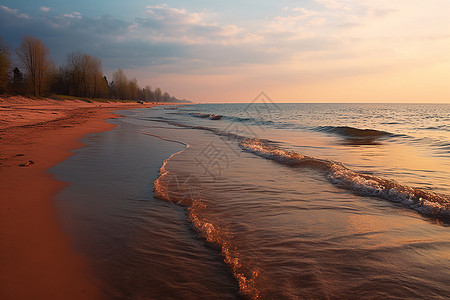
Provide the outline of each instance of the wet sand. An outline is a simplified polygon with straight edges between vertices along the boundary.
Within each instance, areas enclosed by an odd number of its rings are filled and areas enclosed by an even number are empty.
[[[115,125],[104,122],[106,118],[119,117],[111,112],[120,109],[149,107],[155,104],[119,103],[89,103],[80,101],[33,100],[17,97],[5,99],[0,97],[0,266],[0,299],[100,299],[105,298],[102,292],[101,282],[97,280],[83,256],[73,249],[71,237],[67,236],[61,228],[52,198],[65,184],[54,179],[46,170],[73,155],[70,150],[84,146],[79,141],[85,134],[109,130]]]

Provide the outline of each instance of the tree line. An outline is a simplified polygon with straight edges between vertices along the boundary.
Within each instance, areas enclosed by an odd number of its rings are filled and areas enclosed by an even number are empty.
[[[139,86],[136,78],[128,78],[122,69],[118,69],[112,76],[110,83],[103,72],[101,59],[85,53],[77,52],[72,52],[67,55],[65,64],[57,67],[50,55],[50,50],[40,39],[26,34],[15,52],[19,65],[13,67],[12,52],[0,37],[0,94],[40,96],[47,96],[55,94],[86,98],[105,98],[123,100],[138,100],[152,102],[175,102],[180,101],[158,87],[153,89],[148,85],[143,88]]]

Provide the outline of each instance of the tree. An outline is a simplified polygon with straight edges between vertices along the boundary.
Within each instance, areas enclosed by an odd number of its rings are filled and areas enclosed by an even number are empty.
[[[69,93],[75,96],[82,97],[94,97],[92,98],[107,96],[108,90],[107,84],[105,81],[102,70],[102,63],[100,59],[91,55],[78,52],[73,52],[67,55],[67,63],[66,68],[69,79]]]
[[[113,82],[109,82],[106,76],[103,77],[103,78],[106,85],[105,86],[107,91],[105,93],[106,97],[111,99],[112,98]]]
[[[158,87],[154,90],[155,98],[156,102],[161,102],[162,100],[162,92],[160,88]]]
[[[148,84],[143,90],[144,99],[149,102],[154,102],[156,101],[154,92],[152,91],[150,86]]]
[[[128,80],[125,74],[122,69],[119,68],[116,72],[113,73],[113,92],[114,96],[118,99],[126,99],[127,94]]]
[[[109,97],[109,88],[108,83],[106,79],[107,78],[103,76],[103,72],[97,72],[94,78],[94,92],[92,97],[97,98],[105,98]]]
[[[47,86],[49,79],[50,71],[53,63],[50,57],[49,48],[37,38],[25,34],[17,51],[18,56],[25,68],[27,73],[27,77],[30,84],[31,93],[35,96],[39,96],[43,94]]]
[[[23,75],[17,67],[15,67],[13,71],[12,86],[12,90],[13,94],[22,94],[24,89],[24,80]]]
[[[102,65],[101,60],[96,57],[87,54],[83,54],[81,58],[81,67],[82,75],[81,80],[82,78],[81,84],[82,82],[83,93],[85,97],[98,97],[101,88],[101,84],[103,83]]]
[[[11,56],[9,50],[7,46],[3,44],[1,37],[0,38],[0,93],[5,93],[7,90],[9,79],[9,75],[11,63]]]
[[[138,93],[139,89],[140,89],[138,85],[137,80],[138,79],[134,78],[128,82],[129,94],[129,99],[136,100],[138,99]]]
[[[69,86],[70,84],[69,79],[70,81],[70,76],[68,71],[68,67],[62,66],[56,71],[55,71],[53,80],[52,81],[51,91],[57,94],[66,95],[70,95],[70,88]]]
[[[82,78],[81,71],[81,58],[82,54],[79,52],[72,52],[67,54],[65,72],[67,76],[68,85],[69,89],[68,91],[70,95],[77,96],[81,96],[81,89],[82,91],[81,84]]]
[[[162,96],[162,101],[165,102],[170,102],[171,98],[171,97],[166,91]]]
[[[92,97],[94,98],[103,97],[107,97],[108,95],[108,86],[107,82],[104,77],[102,67],[102,63],[100,59],[95,57],[92,57],[92,62],[91,60],[92,67],[91,71],[92,91]]]

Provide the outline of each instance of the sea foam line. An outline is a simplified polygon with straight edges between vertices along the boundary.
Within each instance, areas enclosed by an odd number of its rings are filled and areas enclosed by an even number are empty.
[[[276,161],[282,164],[297,167],[310,167],[320,169],[325,171],[327,178],[334,184],[362,195],[373,196],[395,202],[401,203],[426,215],[443,219],[450,220],[450,196],[403,185],[392,180],[385,179],[370,175],[363,174],[355,172],[347,168],[343,164],[327,160],[302,155],[292,151],[286,151],[266,140],[255,138],[244,138],[239,142],[240,147],[244,150],[265,158]]]
[[[171,174],[166,168],[168,162],[175,156],[180,154],[191,146],[183,142],[162,137],[157,135],[142,131],[143,134],[156,137],[160,139],[185,145],[185,149],[175,153],[165,160],[160,168],[158,177],[154,183],[154,194],[157,198],[171,202],[181,206],[187,207],[188,220],[199,233],[211,244],[220,247],[225,262],[230,268],[234,277],[237,281],[241,293],[252,299],[261,299],[260,291],[256,287],[256,280],[259,275],[259,271],[247,265],[240,256],[238,249],[232,242],[232,238],[228,237],[227,232],[215,225],[212,220],[207,220],[202,213],[206,207],[206,205],[200,194],[190,192],[191,187],[189,180],[192,177],[184,178],[169,178]],[[177,191],[170,190],[171,180],[173,185]]]
[[[170,157],[163,161],[163,163],[159,170],[159,173],[157,178],[154,183],[154,190],[155,196],[159,198],[166,199],[168,198],[168,192],[166,186],[165,186],[161,183],[162,181],[169,173],[165,168],[169,160],[183,152],[190,147],[190,145],[181,141],[173,140],[159,136],[158,135],[142,131],[141,132],[141,133],[146,135],[155,137],[160,139],[163,140],[180,144],[184,146],[185,146],[185,148],[175,153],[173,153]]]
[[[330,181],[338,186],[365,196],[372,196],[395,202],[400,203],[425,215],[450,221],[450,196],[400,184],[393,180],[389,180],[374,176],[358,173],[350,170],[341,163],[309,156],[302,155],[292,151],[287,151],[281,148],[271,141],[257,138],[250,138],[234,134],[203,126],[191,126],[167,120],[160,120],[172,125],[186,128],[209,131],[217,135],[226,137],[231,140],[235,140],[243,150],[265,158],[273,160],[285,165],[296,166],[310,167],[323,170]]]

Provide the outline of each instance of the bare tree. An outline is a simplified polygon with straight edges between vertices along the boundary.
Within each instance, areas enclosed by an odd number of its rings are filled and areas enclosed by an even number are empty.
[[[51,70],[53,63],[50,57],[49,48],[37,38],[25,34],[17,51],[17,55],[25,67],[31,90],[34,96],[42,95],[45,90],[49,77],[49,71]]]
[[[155,95],[153,91],[152,91],[150,86],[148,84],[143,90],[143,92],[145,100],[151,102],[155,102]]]
[[[6,92],[8,85],[10,68],[11,66],[11,61],[10,54],[9,50],[7,46],[3,44],[3,41],[0,36],[0,93],[2,93]]]
[[[166,91],[162,96],[162,101],[165,102],[170,102],[171,98],[171,97]]]
[[[67,60],[66,71],[65,71],[68,77],[69,87],[69,94],[76,96],[81,96],[81,80],[82,82],[81,76],[82,78],[81,71],[81,58],[82,54],[79,52],[72,52],[67,55]]]
[[[97,98],[105,98],[109,97],[109,88],[108,83],[104,76],[102,71],[98,73],[96,73],[96,74],[93,80],[94,80],[94,92],[92,96],[92,97]]]
[[[108,87],[107,83],[104,78],[103,73],[102,67],[102,63],[101,59],[98,58],[93,56],[90,56],[90,60],[89,62],[91,66],[90,71],[90,76],[89,74],[91,85],[91,96],[95,98],[99,97],[103,97],[107,96],[108,92]]]
[[[154,91],[155,98],[156,102],[161,102],[162,100],[162,92],[160,88],[158,86]]]
[[[85,97],[96,97],[96,93],[99,74],[101,74],[101,61],[97,58],[87,54],[83,54],[81,61],[82,79],[82,83],[83,93]]]
[[[100,59],[91,55],[78,52],[72,52],[67,57],[67,66],[66,68],[70,78],[70,86],[71,94],[81,97],[97,97],[106,96],[107,92],[107,84],[104,79],[102,69],[102,63]]]
[[[128,84],[128,80],[125,74],[122,69],[119,68],[116,72],[113,73],[113,87],[114,93],[117,99],[126,99],[127,95]]]
[[[138,85],[137,80],[138,79],[134,78],[128,82],[129,92],[129,99],[136,100],[138,99],[138,93],[139,89],[140,89]]]

